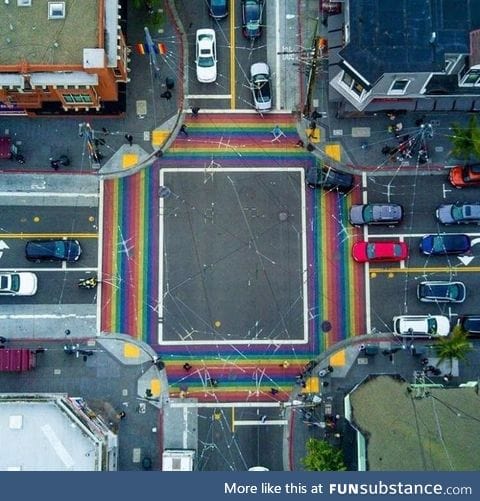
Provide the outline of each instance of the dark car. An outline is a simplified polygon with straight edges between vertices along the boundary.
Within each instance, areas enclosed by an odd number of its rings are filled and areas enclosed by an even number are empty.
[[[418,284],[417,291],[417,297],[422,302],[432,302],[455,303],[462,303],[466,297],[466,290],[465,285],[461,282],[437,281],[425,281]]]
[[[228,14],[228,0],[208,0],[209,8],[209,12],[210,16],[216,19],[220,19],[225,18]]]
[[[420,243],[420,248],[421,252],[427,255],[437,255],[458,254],[462,254],[469,251],[471,247],[471,241],[467,234],[436,234],[434,235],[427,235],[423,237]]]
[[[309,186],[313,188],[320,187],[327,190],[337,190],[343,192],[348,192],[354,187],[354,177],[352,174],[336,171],[329,167],[314,166],[307,170],[306,177],[306,181]]]
[[[241,6],[242,8],[242,32],[245,37],[251,39],[255,39],[261,36],[263,20],[264,0],[242,0]]]
[[[78,260],[82,251],[80,244],[77,240],[65,240],[46,239],[42,240],[33,240],[28,242],[25,249],[26,257],[29,261],[33,261],[37,262],[44,261],[61,261],[74,262]]]
[[[350,210],[349,216],[349,220],[352,225],[377,224],[392,225],[399,224],[403,218],[403,207],[397,204],[387,203],[379,204],[373,204],[353,205]]]
[[[436,217],[439,222],[445,224],[457,224],[480,223],[480,203],[476,202],[472,203],[467,202],[463,203],[458,202],[454,204],[441,204],[436,210]]]
[[[475,315],[463,315],[459,317],[458,323],[464,330],[471,334],[480,334],[480,315]]]

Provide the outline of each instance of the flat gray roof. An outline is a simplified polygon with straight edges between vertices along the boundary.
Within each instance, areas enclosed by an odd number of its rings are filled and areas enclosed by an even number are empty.
[[[79,427],[77,422],[64,410],[57,400],[34,402],[36,401],[20,401],[0,400],[0,443],[2,444],[0,458],[0,471],[16,470],[29,471],[96,471],[96,443]]]
[[[83,49],[98,47],[99,20],[103,14],[99,14],[100,0],[64,0],[64,2],[49,2],[45,0],[32,0],[31,6],[19,7],[16,0],[11,0],[8,5],[1,1],[0,8],[0,66],[15,64],[25,60],[30,64],[61,65],[83,65]],[[48,19],[49,3],[65,3],[65,17],[61,19]]]

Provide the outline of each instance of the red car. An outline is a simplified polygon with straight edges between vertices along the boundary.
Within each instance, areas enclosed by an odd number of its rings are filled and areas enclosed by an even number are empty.
[[[461,188],[471,186],[476,186],[480,185],[480,164],[473,164],[471,165],[461,166],[457,166],[450,169],[449,175],[449,179],[452,185],[457,188]]]
[[[358,242],[352,246],[352,255],[354,260],[361,263],[374,261],[393,262],[405,260],[408,256],[408,247],[406,243],[402,242]]]

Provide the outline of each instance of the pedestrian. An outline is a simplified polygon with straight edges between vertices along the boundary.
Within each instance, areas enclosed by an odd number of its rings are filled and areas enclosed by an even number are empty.
[[[173,78],[169,77],[167,77],[166,80],[166,86],[167,90],[172,90],[174,87],[174,82]]]
[[[179,132],[183,134],[187,137],[188,137],[187,126],[186,124],[182,124],[181,128],[180,126],[180,130]]]
[[[102,127],[102,129],[101,129],[103,134],[105,135],[109,135],[109,131],[106,127]]]
[[[285,360],[281,365],[282,368],[287,369],[289,368],[290,364],[288,360]]]
[[[218,382],[217,380],[213,378],[209,378],[207,381],[208,385],[213,387],[217,387],[218,386]]]
[[[125,136],[124,136],[129,145],[132,146],[133,144],[133,136],[130,134],[125,134]]]
[[[271,394],[273,395],[277,395],[279,392],[279,390],[275,388],[271,388],[270,391]]]
[[[169,91],[171,90],[167,90],[160,94],[161,99],[162,98],[166,98],[164,99],[169,100],[172,98],[172,93]]]
[[[54,160],[53,158],[50,158],[50,164],[52,168],[56,171],[58,170],[60,165],[58,160]]]
[[[265,423],[267,421],[268,417],[267,415],[263,415],[260,420],[262,422],[260,423]]]
[[[120,420],[124,419],[126,416],[125,410],[124,412],[123,410],[119,412],[117,416]]]
[[[317,112],[317,111],[315,108],[314,110],[311,114],[311,119],[315,121],[316,120],[319,118],[321,118],[321,114]]]
[[[192,367],[187,361],[183,366],[183,369],[188,372],[189,371],[193,368]]]
[[[199,113],[200,109],[198,106],[194,106],[191,108],[192,116],[192,117],[197,118]]]
[[[304,141],[301,139],[299,139],[295,145],[296,147],[303,148],[304,146]]]
[[[275,125],[274,129],[270,132],[272,133],[274,137],[272,140],[272,142],[277,141],[279,141],[281,136],[287,137],[286,136],[279,126],[280,125]]]

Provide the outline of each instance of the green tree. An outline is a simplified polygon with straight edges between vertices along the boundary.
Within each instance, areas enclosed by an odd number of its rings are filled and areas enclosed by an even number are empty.
[[[463,326],[456,324],[449,337],[441,338],[435,346],[436,355],[439,357],[438,365],[447,360],[450,362],[450,371],[452,370],[453,360],[456,359],[461,361],[466,359],[467,355],[473,349],[468,339],[468,333],[461,327]]]
[[[455,157],[463,160],[467,160],[480,158],[480,129],[475,115],[471,116],[467,125],[463,127],[457,123],[452,124],[452,128],[453,134],[450,138],[452,143],[452,147],[451,154]]]
[[[331,445],[326,441],[313,438],[309,438],[306,443],[307,455],[301,460],[306,470],[311,471],[344,471],[347,469],[344,462],[343,454],[341,450]]]

